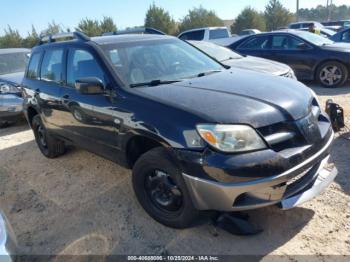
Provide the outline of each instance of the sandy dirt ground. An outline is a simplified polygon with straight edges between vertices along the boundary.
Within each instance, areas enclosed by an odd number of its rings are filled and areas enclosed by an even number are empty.
[[[336,181],[319,197],[297,208],[284,212],[275,207],[271,207],[249,212],[252,221],[265,230],[259,235],[247,237],[235,236],[214,227],[207,223],[185,230],[174,230],[161,225],[150,218],[139,205],[132,190],[130,171],[88,152],[78,149],[71,149],[62,157],[52,160],[47,159],[41,155],[33,139],[33,133],[23,121],[15,126],[0,130],[0,206],[10,221],[22,254],[173,254],[252,254],[265,256],[269,254],[288,255],[314,255],[318,258],[327,255],[350,255],[350,141],[337,137],[333,146],[333,159],[339,171]],[[350,125],[350,85],[335,90],[313,87],[323,104],[329,97],[344,106],[348,125]]]

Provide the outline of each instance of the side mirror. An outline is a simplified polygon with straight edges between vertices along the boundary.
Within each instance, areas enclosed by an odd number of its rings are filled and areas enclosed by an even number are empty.
[[[79,93],[89,95],[94,95],[103,94],[105,88],[103,83],[102,80],[96,77],[85,77],[87,78],[83,78],[76,80],[75,84],[75,88],[77,89]]]
[[[298,49],[304,50],[308,49],[308,45],[304,43],[299,43],[297,46]]]

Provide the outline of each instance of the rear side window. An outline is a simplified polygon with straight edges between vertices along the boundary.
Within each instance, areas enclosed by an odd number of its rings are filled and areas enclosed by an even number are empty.
[[[299,29],[300,28],[300,24],[291,24],[289,27],[289,28],[294,29]]]
[[[200,41],[204,39],[204,35],[205,31],[203,30],[196,30],[198,31],[194,31],[183,34],[180,37],[180,39],[185,40],[189,40]]]
[[[83,78],[90,77],[97,77],[105,83],[104,73],[102,69],[96,60],[91,53],[85,50],[79,49],[73,49],[69,50],[67,66],[67,81],[68,85],[74,87],[76,80]]]
[[[269,36],[261,36],[259,37],[254,37],[246,41],[239,46],[240,49],[266,49],[268,45]]]
[[[225,29],[213,29],[215,30],[210,30],[209,35],[209,39],[215,39],[228,38],[229,36],[228,31]]]
[[[347,31],[343,33],[341,39],[341,40],[346,41],[350,41],[350,31]]]
[[[299,45],[303,43],[303,42],[294,38],[287,36],[273,36],[272,39],[272,43],[271,48],[274,49],[293,50],[297,50]]]
[[[46,51],[43,60],[41,68],[41,80],[59,83],[62,81],[62,68],[63,50],[61,49],[52,49],[54,50],[50,50]]]
[[[33,53],[31,56],[30,61],[28,67],[27,74],[27,78],[34,79],[38,79],[39,77],[39,65],[41,57],[41,53]]]

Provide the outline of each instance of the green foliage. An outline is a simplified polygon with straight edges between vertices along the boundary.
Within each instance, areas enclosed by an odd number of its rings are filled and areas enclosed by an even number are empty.
[[[22,46],[27,48],[31,48],[39,42],[39,36],[36,30],[32,24],[32,29],[31,33],[28,33],[28,36],[22,40]]]
[[[8,28],[4,30],[5,34],[1,37],[0,38],[0,48],[14,48],[21,47],[22,45],[22,39],[18,31],[19,30],[12,29],[8,24]]]
[[[50,22],[52,23],[48,23],[48,27],[42,31],[40,35],[59,34],[57,33],[63,32],[63,30],[61,26],[60,25],[55,23],[55,21]]]
[[[101,30],[98,19],[96,20],[85,18],[80,21],[76,30],[80,31],[87,35],[91,37],[101,35]]]
[[[149,8],[146,14],[145,21],[145,27],[151,27],[160,30],[165,33],[173,35],[177,33],[177,27],[175,22],[171,17],[167,11],[160,7],[158,7],[153,3]]]
[[[302,20],[310,20],[323,21],[327,21],[328,19],[329,18],[333,20],[337,20],[350,19],[350,6],[342,5],[343,6],[339,6],[331,5],[328,10],[325,6],[319,5],[315,8],[307,9],[300,9],[299,12],[299,19]]]
[[[114,22],[113,18],[105,16],[104,16],[102,21],[100,23],[100,30],[101,34],[109,32],[113,32],[117,31],[117,27],[115,23]]]
[[[222,26],[224,25],[222,20],[218,17],[214,11],[205,9],[201,5],[199,8],[195,8],[191,10],[189,10],[189,13],[183,18],[182,22],[179,27],[179,31],[182,32],[190,29],[203,27],[218,26]]]
[[[240,32],[245,29],[257,29],[261,31],[265,31],[266,29],[266,24],[265,19],[263,14],[257,11],[251,7],[246,7],[237,17],[234,23],[231,27],[231,32],[234,33],[238,34]]]
[[[266,26],[267,30],[275,30],[279,28],[280,27],[284,27],[295,20],[295,16],[284,7],[283,6],[279,0],[270,0],[268,4],[265,9],[265,14]]]
[[[83,19],[79,22],[78,27],[75,29],[91,37],[95,36],[99,36],[104,33],[108,32],[112,32],[117,30],[117,26],[116,25],[111,17],[104,17],[102,21],[95,20],[87,18]]]

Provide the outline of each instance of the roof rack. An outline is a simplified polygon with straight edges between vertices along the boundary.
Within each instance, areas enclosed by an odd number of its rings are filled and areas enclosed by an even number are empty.
[[[40,41],[37,45],[41,45],[45,43],[51,43],[56,42],[57,39],[71,38],[83,41],[88,41],[91,39],[83,33],[81,32],[68,32],[66,33],[50,34],[46,36],[41,37]]]
[[[135,28],[123,30],[112,32],[108,32],[103,34],[102,36],[120,35],[129,34],[153,34],[162,35],[166,35],[165,33],[161,31],[154,28],[148,27],[138,27],[140,28]]]

